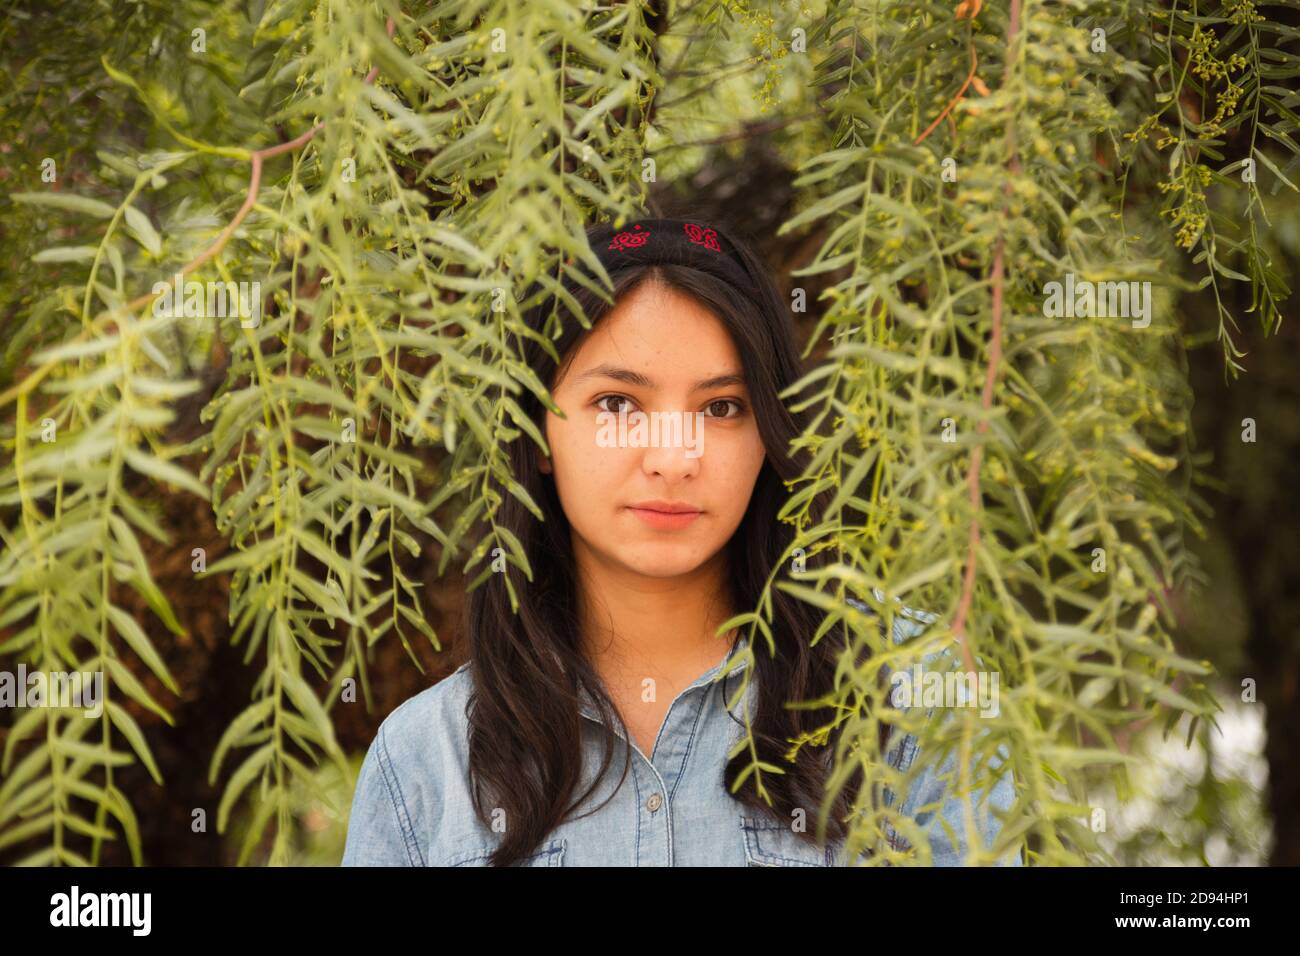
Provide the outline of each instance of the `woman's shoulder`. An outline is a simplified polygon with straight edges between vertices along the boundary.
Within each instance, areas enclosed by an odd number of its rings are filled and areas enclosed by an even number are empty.
[[[409,730],[421,730],[426,729],[429,718],[443,718],[459,713],[468,702],[473,686],[472,674],[467,663],[455,669],[452,673],[408,698],[391,711],[381,724],[389,734]]]
[[[903,643],[921,634],[939,618],[936,614],[908,606],[895,598],[892,602],[894,610],[892,637],[895,643]],[[845,602],[856,609],[869,614],[875,614],[874,610],[865,602],[855,598],[846,598]],[[883,604],[886,599],[884,593],[877,588],[872,588],[873,593],[878,601]]]
[[[472,689],[472,674],[463,666],[445,678],[405,700],[382,721],[361,766],[350,813],[343,865],[426,865],[433,848],[448,845],[445,826],[473,817],[466,779],[468,758],[466,708]]]
[[[413,764],[422,765],[430,763],[462,762],[466,745],[468,720],[466,710],[473,687],[473,679],[467,662],[436,683],[418,692],[397,706],[381,723],[377,736],[386,752],[386,756],[401,776],[400,768]]]

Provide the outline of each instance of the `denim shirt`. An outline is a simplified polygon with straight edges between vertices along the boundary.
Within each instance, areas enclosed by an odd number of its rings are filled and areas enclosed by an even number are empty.
[[[743,709],[727,713],[726,698],[736,693],[733,679],[747,664],[739,661],[722,681],[714,681],[726,664],[724,660],[681,691],[670,705],[649,756],[632,743],[632,765],[619,791],[600,811],[559,824],[518,866],[848,866],[840,839],[815,847],[788,825],[733,800],[722,778],[729,752],[744,735]],[[353,799],[342,866],[486,866],[501,836],[476,818],[471,801],[466,706],[474,685],[468,662],[437,684],[401,703],[383,722],[364,759]],[[971,801],[948,794],[957,782],[955,748],[940,768],[923,770],[910,786],[899,812],[928,833],[934,866],[962,866],[965,861],[965,812],[970,801],[983,845],[989,848],[1001,825],[991,810],[1006,811],[1015,800],[1011,770],[1006,768],[988,795],[976,790]],[[583,693],[583,771],[579,793],[586,791],[598,770],[606,732],[588,695]],[[578,810],[583,813],[605,801],[620,779],[624,756],[620,744],[602,783]],[[920,632],[932,617],[906,608],[895,615],[894,640],[899,643]],[[917,737],[906,733],[887,752],[888,764],[905,773],[917,757]],[[886,822],[882,828],[894,848],[908,847]],[[751,681],[741,706],[751,708],[758,681]],[[727,657],[729,661],[748,641],[742,634]],[[999,865],[1020,865],[1018,852],[999,861]],[[806,829],[814,830],[816,807],[806,813]],[[892,807],[893,794],[885,787],[884,800]],[[1006,763],[1005,744],[998,751]]]

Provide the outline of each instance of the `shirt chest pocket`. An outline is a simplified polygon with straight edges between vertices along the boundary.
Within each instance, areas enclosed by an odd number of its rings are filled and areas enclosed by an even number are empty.
[[[566,844],[563,838],[545,841],[534,851],[512,865],[520,867],[554,867],[563,866]],[[444,865],[450,867],[468,866],[473,867],[485,867],[489,865],[490,856],[495,850],[495,846],[484,846],[479,848],[458,853],[450,857]]]
[[[746,862],[747,866],[775,866],[780,867],[801,866],[834,866],[836,846],[832,844],[820,847],[808,842],[807,835],[794,832],[789,826],[775,820],[742,814],[740,818],[740,828],[743,836]]]

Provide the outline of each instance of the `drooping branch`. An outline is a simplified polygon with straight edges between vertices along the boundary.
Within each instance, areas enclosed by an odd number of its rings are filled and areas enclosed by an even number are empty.
[[[980,476],[984,447],[981,441],[973,450],[967,478],[972,514],[962,591],[953,625],[953,633],[961,648],[965,665],[969,673],[976,670],[973,655],[965,638],[966,621],[973,598],[977,557],[980,540],[981,491]],[[992,409],[994,390],[1002,356],[1005,255],[1005,235],[999,227],[991,268],[991,325],[988,363],[981,399],[982,417],[975,428],[982,438],[988,431],[988,414]],[[1020,22],[1020,0],[1011,0],[1007,38],[1007,51],[1003,82],[1004,90],[1009,84]],[[1020,172],[1015,131],[1016,116],[1013,110],[1007,117],[1005,141],[1006,169],[1013,176]],[[1003,188],[1004,195],[1010,194],[1011,182],[1009,177]]]
[[[324,121],[317,123],[309,130],[291,140],[255,151],[250,154],[251,164],[250,179],[244,202],[234,217],[208,249],[179,270],[179,274],[183,277],[193,272],[220,252],[254,206],[260,191],[260,183],[263,163],[267,159],[302,148],[324,127]],[[135,299],[126,305],[126,311],[131,312],[156,298],[158,294],[151,292]],[[371,68],[363,81],[363,85],[371,85],[378,76],[378,65]],[[388,37],[392,38],[395,32],[395,19],[391,16],[387,19],[386,30]]]
[[[249,156],[251,163],[250,179],[244,202],[230,222],[206,250],[179,270],[181,278],[191,274],[221,251],[254,206],[259,195],[262,167],[265,160],[303,147],[324,127],[324,122],[318,122],[308,131],[291,140],[251,152]],[[101,312],[65,344],[73,344],[101,331],[103,325],[114,321],[124,312],[130,314],[153,301],[162,293],[151,291],[140,296],[119,307]],[[6,404],[21,394],[31,392],[58,363],[47,363],[0,395],[0,405]],[[378,75],[378,66],[373,66],[363,81],[367,85],[372,84]],[[387,35],[391,38],[395,32],[395,19],[389,16],[386,27]]]
[[[977,76],[978,60],[973,38],[974,22],[982,6],[982,0],[962,0],[955,11],[955,19],[969,18],[969,28],[968,41],[971,58],[971,66],[965,81],[944,108],[926,129],[913,141],[913,145],[919,145],[949,116],[951,112],[964,96],[967,89],[973,84],[981,95],[987,95],[988,89]]]

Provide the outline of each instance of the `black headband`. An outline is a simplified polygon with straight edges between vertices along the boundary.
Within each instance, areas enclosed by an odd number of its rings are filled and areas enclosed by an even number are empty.
[[[674,219],[640,219],[625,224],[620,230],[607,225],[593,232],[589,240],[592,248],[607,272],[612,273],[630,263],[686,265],[712,274],[726,281],[743,294],[752,298],[754,281],[734,246],[714,228],[694,221]]]

